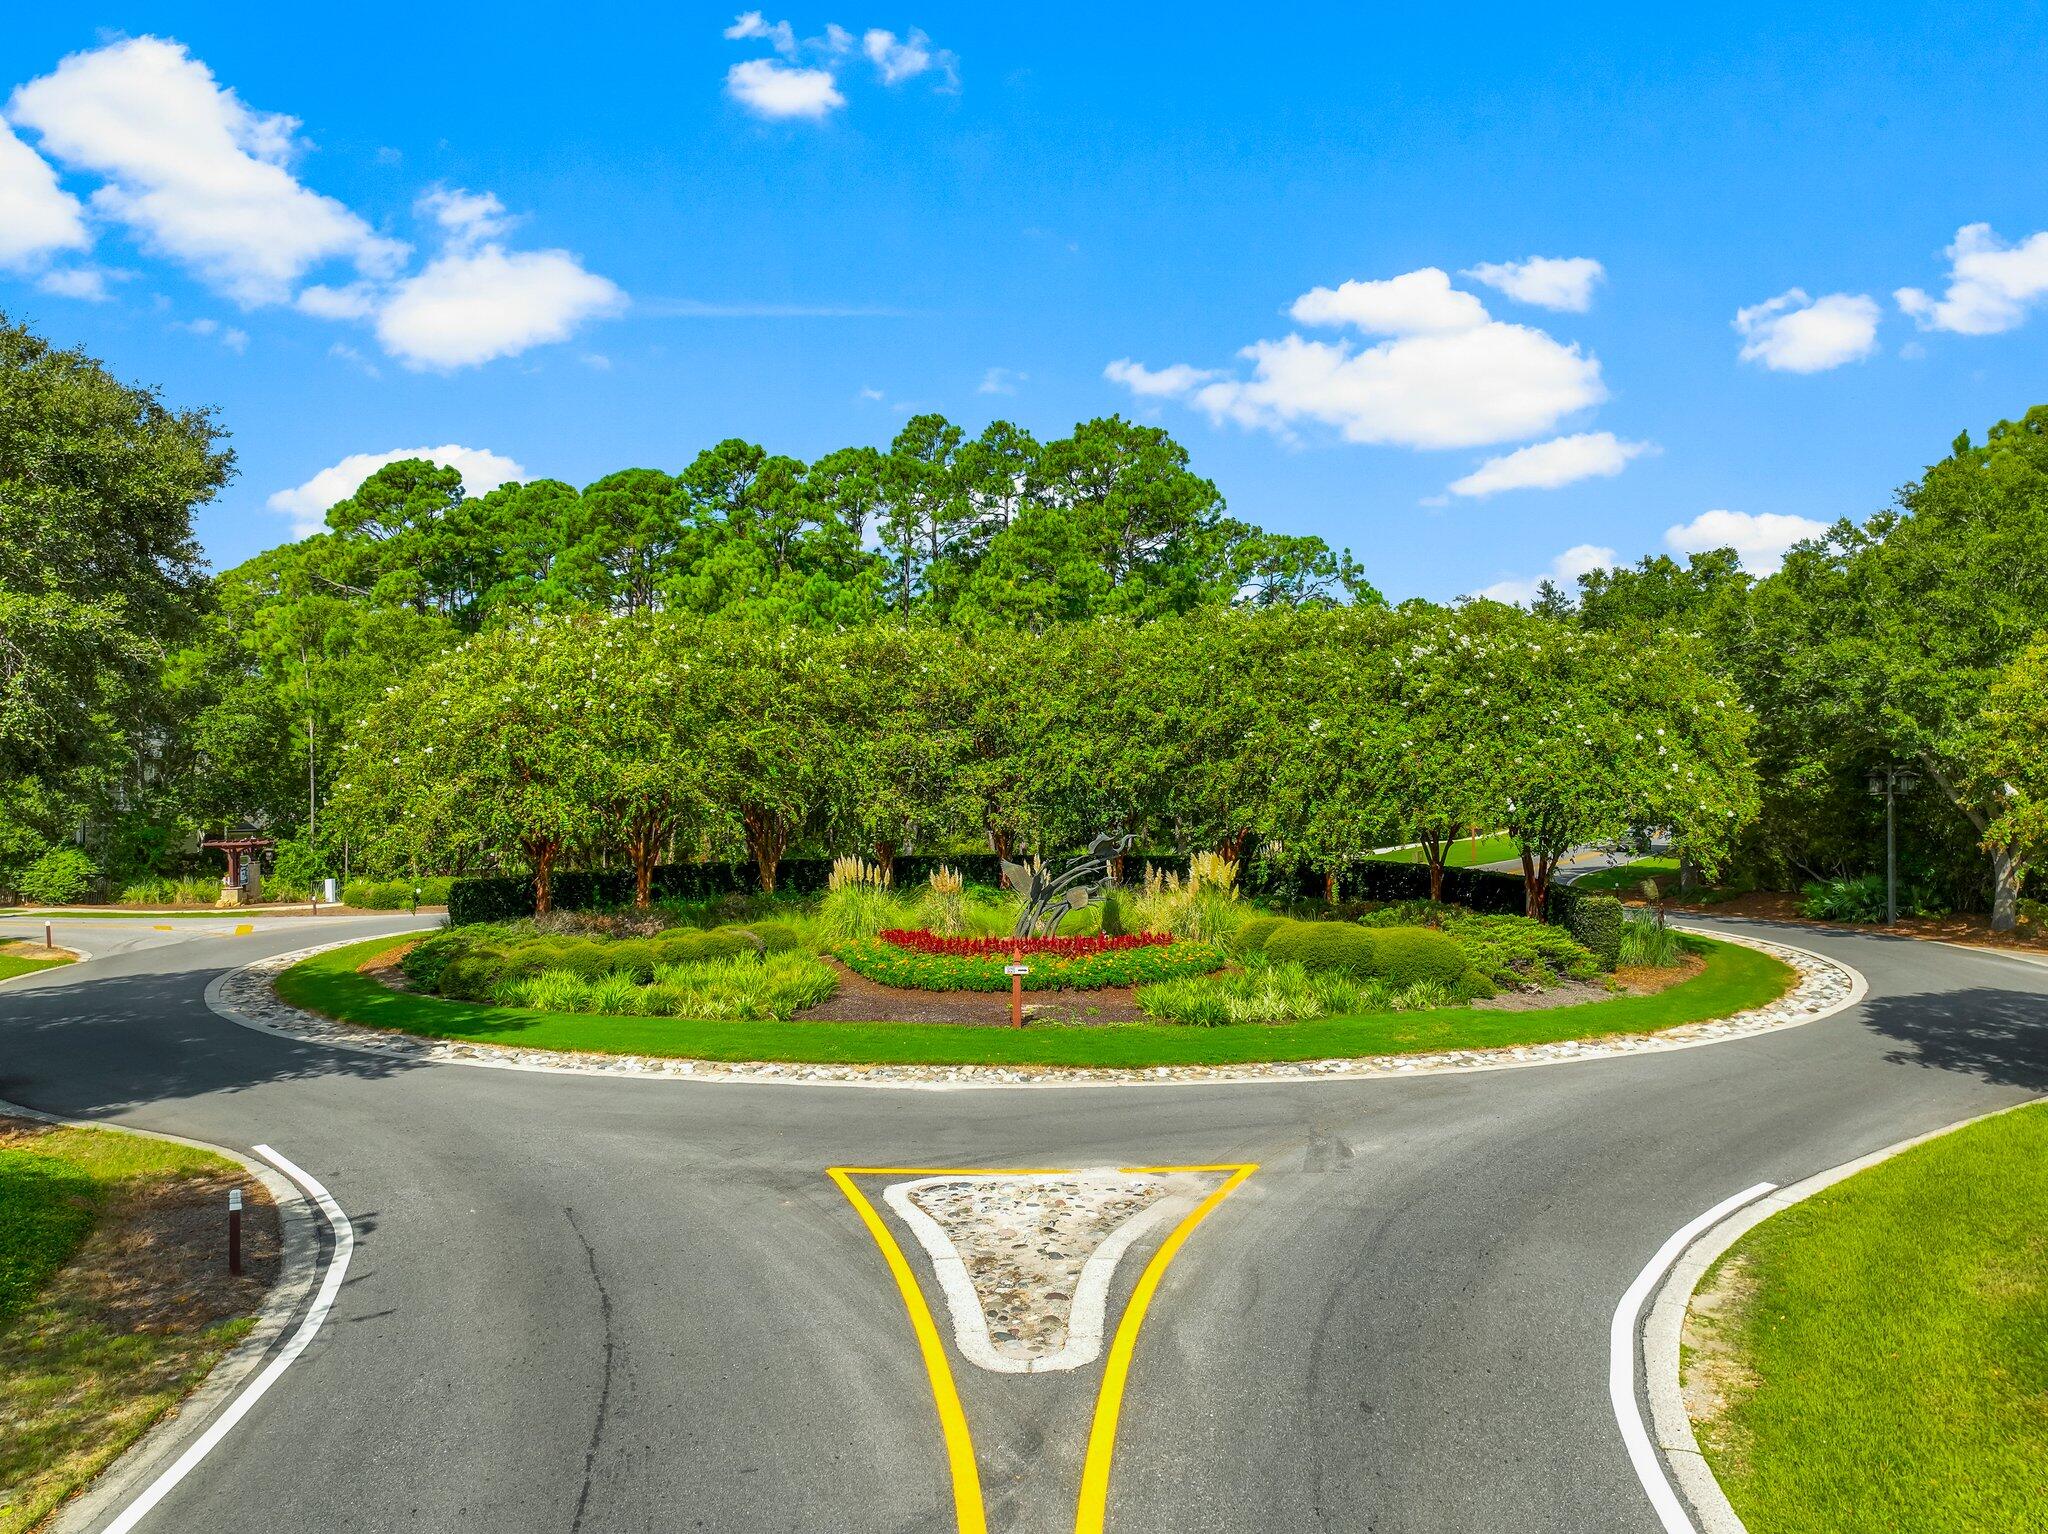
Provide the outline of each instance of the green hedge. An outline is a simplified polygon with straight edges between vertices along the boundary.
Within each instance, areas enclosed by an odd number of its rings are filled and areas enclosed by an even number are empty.
[[[1025,990],[1086,989],[1130,986],[1210,973],[1224,966],[1224,955],[1214,946],[1196,942],[1178,942],[1069,957],[1040,953],[1029,955],[1030,973],[1022,978]],[[873,938],[843,943],[833,953],[846,967],[878,984],[920,990],[1007,991],[1011,986],[1006,955],[971,956],[922,953]]]
[[[1574,904],[1566,924],[1574,939],[1594,955],[1603,969],[1612,970],[1620,960],[1625,912],[1619,899],[1611,895],[1584,895]]]
[[[450,903],[452,886],[459,882],[447,876],[429,876],[418,880],[400,879],[379,881],[362,879],[349,880],[341,891],[343,903],[352,908],[367,910],[406,910],[412,906],[415,888],[419,891],[419,903],[424,906],[444,906]]]

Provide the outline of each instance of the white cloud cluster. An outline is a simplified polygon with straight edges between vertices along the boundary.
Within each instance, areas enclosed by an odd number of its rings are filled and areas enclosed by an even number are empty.
[[[1810,373],[1828,370],[1869,356],[1875,350],[1880,308],[1869,296],[1838,293],[1812,299],[1803,289],[1795,288],[1762,303],[1738,310],[1733,327],[1745,338],[1739,357],[1775,371]]]
[[[1674,551],[1689,554],[1727,547],[1735,549],[1745,569],[1757,576],[1773,574],[1782,566],[1785,555],[1794,544],[1825,534],[1827,525],[1813,519],[1789,514],[1772,513],[1752,514],[1718,509],[1705,512],[1692,521],[1668,528],[1665,541]]]
[[[412,246],[377,230],[345,204],[302,185],[291,168],[302,148],[296,118],[254,110],[177,41],[143,36],[75,54],[12,93],[6,119],[37,134],[43,154],[102,181],[88,202],[91,216],[127,228],[142,247],[179,264],[245,309],[290,302],[307,315],[333,321],[371,321],[386,350],[409,368],[451,368],[473,365],[564,338],[586,320],[622,308],[624,293],[565,251],[510,251],[500,241],[517,221],[493,193],[435,186],[420,197],[415,210],[437,233],[442,251],[423,268],[408,274]],[[22,268],[92,244],[86,210],[60,184],[48,162],[0,122],[0,263]],[[44,270],[39,280],[47,290],[78,298],[105,298],[108,279],[126,275],[90,266]],[[346,280],[307,282],[316,270],[347,268]],[[244,332],[229,329],[218,336],[231,347]]]
[[[1504,491],[1527,488],[1554,489],[1590,478],[1617,476],[1629,461],[1651,450],[1650,443],[1623,441],[1610,432],[1592,432],[1559,437],[1486,460],[1476,471],[1450,483],[1449,495],[1481,499]]]
[[[1328,425],[1349,441],[1429,449],[1480,446],[1535,436],[1607,398],[1597,360],[1535,328],[1494,320],[1476,296],[1453,288],[1446,273],[1432,266],[1395,277],[1316,288],[1294,301],[1290,315],[1301,325],[1346,326],[1381,339],[1366,345],[1311,339],[1297,333],[1253,343],[1239,353],[1252,363],[1251,377],[1226,377],[1181,363],[1155,370],[1126,358],[1110,365],[1105,375],[1147,398],[1183,396],[1214,419],[1289,435],[1304,421]]]
[[[1569,594],[1573,591],[1578,576],[1615,564],[1619,555],[1613,548],[1589,544],[1573,546],[1555,558],[1547,571],[1532,577],[1503,579],[1476,592],[1478,597],[1504,603],[1522,605],[1536,601],[1546,580]]]
[[[839,88],[831,70],[787,65],[772,59],[752,59],[733,64],[727,73],[726,88],[733,99],[756,116],[771,120],[809,119],[820,120],[847,103]]]
[[[52,255],[89,248],[91,242],[80,203],[60,186],[55,170],[0,121],[0,266],[18,270],[39,264]]]
[[[788,20],[769,22],[759,10],[739,14],[722,34],[727,40],[764,42],[780,57],[750,59],[732,65],[725,75],[727,96],[753,115],[769,121],[821,121],[847,104],[837,70],[856,48],[855,33],[831,23],[820,37],[799,39]],[[892,87],[934,71],[942,77],[941,90],[958,86],[957,60],[950,51],[934,48],[924,31],[912,27],[903,38],[884,28],[867,28],[857,43],[883,85]]]
[[[245,306],[282,302],[310,268],[331,260],[346,260],[366,276],[390,276],[406,258],[407,246],[381,235],[341,203],[302,186],[288,167],[298,148],[298,121],[289,116],[253,111],[180,43],[142,36],[69,56],[54,71],[15,90],[8,107],[9,120],[38,133],[43,151],[67,165],[104,178],[90,202],[95,213],[126,226],[149,248],[194,269],[210,284]]]
[[[1563,312],[1584,313],[1590,309],[1594,287],[1605,278],[1605,269],[1599,261],[1589,258],[1532,257],[1520,262],[1482,263],[1460,273],[1500,291],[1518,302]]]
[[[529,476],[518,462],[497,453],[455,444],[349,455],[295,487],[275,492],[267,498],[268,509],[291,518],[294,537],[305,537],[323,530],[327,509],[352,495],[367,477],[381,467],[400,460],[420,458],[460,471],[467,494],[478,496],[509,481],[522,481]]]
[[[1940,330],[1972,335],[1996,334],[2020,326],[2032,306],[2048,295],[2048,231],[2037,232],[2014,246],[2003,243],[1987,223],[1976,223],[1961,228],[1945,253],[1951,265],[1946,293],[1938,299],[1917,288],[1900,288],[1894,296],[1901,309],[1924,330]]]

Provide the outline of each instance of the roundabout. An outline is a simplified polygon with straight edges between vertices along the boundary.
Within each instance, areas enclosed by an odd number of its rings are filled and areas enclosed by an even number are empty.
[[[1609,1399],[1609,1331],[1618,1302],[1672,1231],[1755,1183],[1787,1185],[1880,1147],[2034,1096],[2048,1086],[2048,969],[2000,956],[1866,935],[1702,922],[1717,934],[1811,950],[1867,990],[1719,1045],[1582,1051],[1578,1069],[1301,1072],[1305,1081],[1136,1079],[880,1093],[828,1079],[792,1095],[751,1077],[624,1086],[613,1072],[448,1069],[438,1058],[251,1029],[212,1010],[247,966],[335,942],[397,941],[403,917],[153,930],[97,923],[90,960],[10,984],[0,1005],[0,1098],[50,1113],[181,1134],[246,1153],[263,1144],[318,1181],[351,1223],[353,1255],[328,1317],[284,1375],[138,1527],[257,1531],[277,1527],[1132,1530],[1652,1530],[1660,1526]],[[935,1253],[901,1211],[907,1199],[945,1229],[991,1348],[1053,1358],[1093,1329],[1081,1276],[1122,1206],[1113,1195],[1164,1207],[1099,1274],[1101,1353],[1070,1368],[999,1372],[976,1363]],[[1184,1221],[1221,1183],[1253,1167],[1195,1226]],[[896,1259],[836,1178],[852,1180]],[[1007,1201],[1002,1179],[1040,1179]]]

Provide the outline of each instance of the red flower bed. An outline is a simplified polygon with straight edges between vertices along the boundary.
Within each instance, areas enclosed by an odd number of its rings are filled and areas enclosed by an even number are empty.
[[[1135,934],[1062,937],[943,937],[926,930],[888,929],[877,934],[883,942],[916,952],[961,957],[1001,957],[1016,953],[1077,957],[1172,944],[1173,938],[1164,934]]]

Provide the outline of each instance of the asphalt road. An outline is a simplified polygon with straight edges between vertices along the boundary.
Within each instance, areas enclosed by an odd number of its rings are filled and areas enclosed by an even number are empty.
[[[1118,1438],[1107,1525],[1116,1534],[1270,1534],[1327,1529],[1396,1534],[1634,1534],[1657,1526],[1626,1459],[1606,1397],[1608,1319],[1627,1283],[1672,1230],[1757,1180],[1787,1183],[1890,1142],[2048,1091],[2048,966],[1905,940],[1753,928],[1842,957],[1870,979],[1867,1001],[1824,1022],[1710,1047],[1533,1070],[1342,1083],[945,1092],[642,1081],[416,1065],[274,1039],[212,1015],[201,993],[222,969],[312,941],[400,929],[404,919],[267,920],[242,937],[224,923],[60,922],[93,961],[0,987],[0,1099],[245,1147],[266,1141],[322,1180],[355,1221],[359,1245],[342,1296],[319,1339],[208,1461],[146,1519],[149,1531],[875,1531],[953,1529],[950,1482],[929,1389],[903,1309],[877,1249],[823,1169],[834,1164],[934,1167],[1258,1162],[1262,1168],[1199,1228],[1170,1269],[1139,1340]],[[954,1357],[995,1531],[1068,1531],[1100,1365],[1057,1375],[989,1375]],[[1124,1262],[1112,1317],[1139,1266]]]

